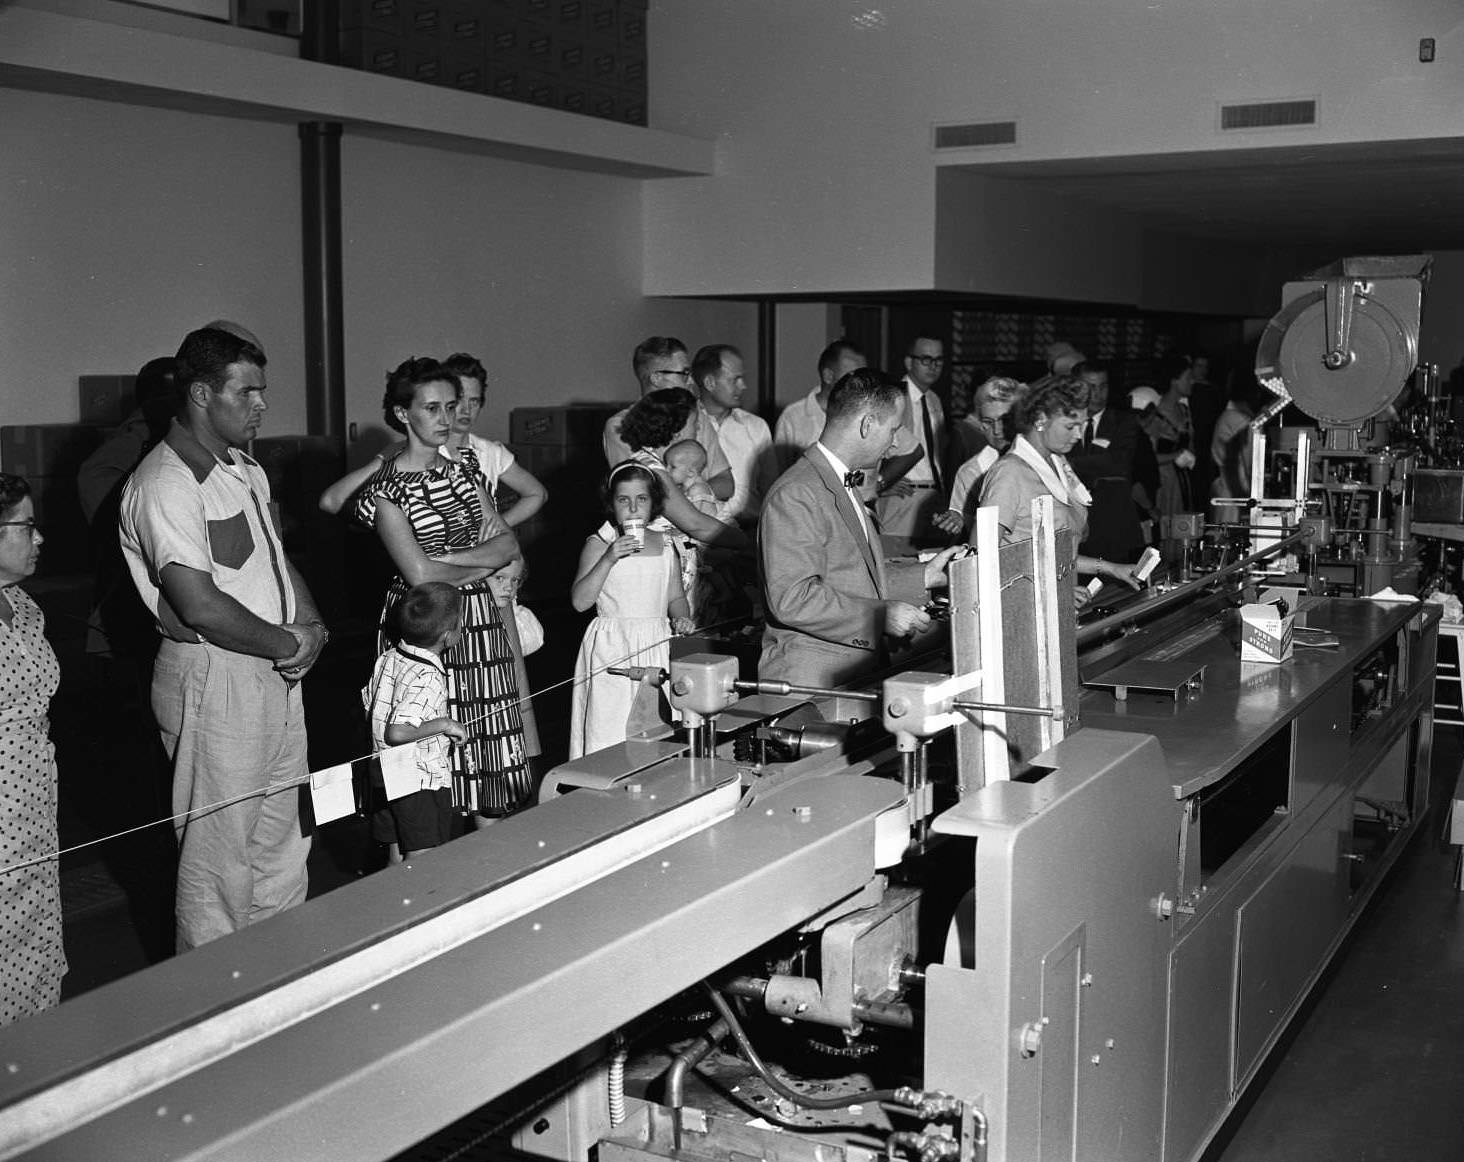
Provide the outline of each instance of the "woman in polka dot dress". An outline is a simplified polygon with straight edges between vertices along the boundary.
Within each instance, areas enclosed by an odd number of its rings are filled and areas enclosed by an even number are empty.
[[[35,526],[34,510],[27,483],[19,477],[0,473],[0,868],[57,852],[57,775],[47,716],[50,701],[59,684],[59,664],[44,635],[44,618],[38,606],[17,584],[34,572],[43,538]],[[68,967],[63,949],[58,860],[49,859],[33,866],[0,873],[0,1026],[55,1005],[60,999],[61,981]]]

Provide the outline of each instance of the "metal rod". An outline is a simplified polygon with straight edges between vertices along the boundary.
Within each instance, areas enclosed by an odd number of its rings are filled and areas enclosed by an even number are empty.
[[[1141,618],[1147,618],[1173,606],[1180,604],[1222,579],[1270,557],[1278,555],[1309,536],[1307,530],[1298,530],[1267,548],[1242,558],[1210,574],[1186,583],[1139,606],[1127,608],[1087,626],[1080,627],[1077,634],[1077,646],[1082,646],[1100,640],[1109,633]]]
[[[1368,536],[1391,535],[1391,529],[1347,528],[1333,526],[1332,535],[1364,535]],[[1220,522],[1206,522],[1205,527],[1206,531],[1215,530],[1238,530],[1250,532],[1256,531],[1256,526],[1241,522]],[[1263,525],[1260,531],[1264,532],[1275,531],[1266,529]]]
[[[855,1001],[852,1007],[853,1016],[866,1023],[904,1029],[913,1029],[915,1022],[915,1014],[911,1006],[899,1002]],[[764,997],[769,984],[768,979],[749,976],[738,976],[730,979],[718,986],[723,992],[764,1004]],[[922,972],[918,978],[918,983],[923,983],[924,977]],[[902,983],[916,983],[906,980],[902,973]]]
[[[714,756],[716,731],[715,723],[712,718],[707,717],[697,724],[692,732],[693,754],[695,758],[709,758]]]
[[[667,673],[659,667],[613,667],[607,667],[604,672],[610,675],[624,677],[637,681],[643,680],[648,673],[656,672],[663,681]]]
[[[911,802],[917,813],[912,822],[912,837],[915,850],[923,850],[929,838],[929,820],[919,809],[924,789],[929,782],[927,744],[926,740],[920,740],[914,755],[914,770]]]
[[[752,681],[737,680],[732,684],[738,692],[786,696],[838,697],[867,702],[878,702],[882,696],[880,692],[857,691],[794,685],[785,682],[764,680]]]
[[[909,1030],[915,1028],[915,1016],[912,1007],[903,1003],[872,1001],[855,1001],[852,1007],[853,1015],[864,1023]]]
[[[915,790],[917,783],[917,774],[916,755],[914,751],[902,751],[899,756],[900,762],[901,784],[907,795]]]
[[[1062,709],[961,700],[957,700],[952,703],[953,709],[964,711],[980,711],[1006,713],[1043,717],[1062,717]]]

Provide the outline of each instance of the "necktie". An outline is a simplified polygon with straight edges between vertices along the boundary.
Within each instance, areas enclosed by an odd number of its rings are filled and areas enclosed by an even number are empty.
[[[1083,435],[1083,446],[1086,451],[1091,448],[1095,432],[1094,429],[1094,421],[1092,415],[1089,415],[1085,423]]]
[[[858,490],[863,486],[865,474],[861,469],[845,472],[843,479],[843,483],[861,529],[868,543],[873,544],[871,529],[872,512],[863,502]]]
[[[941,476],[939,468],[933,425],[931,420],[927,403],[927,396],[922,393],[921,400],[922,421],[926,452],[932,475],[932,480],[937,490],[941,490]]]

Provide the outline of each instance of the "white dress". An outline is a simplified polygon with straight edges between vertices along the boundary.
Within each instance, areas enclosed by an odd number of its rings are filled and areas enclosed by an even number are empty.
[[[597,617],[587,627],[576,661],[570,724],[569,757],[574,759],[615,744],[659,722],[659,690],[624,677],[601,672],[606,666],[668,667],[671,629],[667,609],[672,578],[678,568],[677,556],[665,539],[648,531],[645,552],[617,559],[596,600]],[[606,546],[619,534],[607,523],[589,541]]]

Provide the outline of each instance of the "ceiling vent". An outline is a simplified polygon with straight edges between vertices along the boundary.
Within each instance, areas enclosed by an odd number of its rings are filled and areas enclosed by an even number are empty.
[[[1272,101],[1220,106],[1220,127],[1222,131],[1282,128],[1313,125],[1317,123],[1317,102],[1314,98],[1293,100]]]
[[[996,122],[944,125],[935,126],[934,145],[937,150],[969,148],[1016,144],[1016,121],[1000,121]]]

